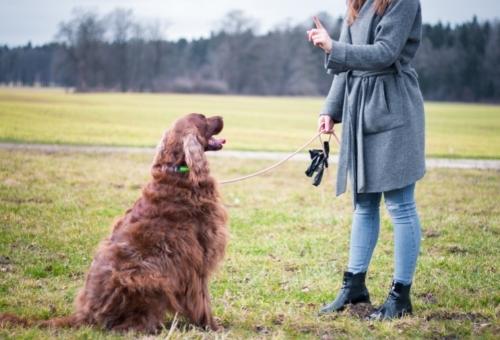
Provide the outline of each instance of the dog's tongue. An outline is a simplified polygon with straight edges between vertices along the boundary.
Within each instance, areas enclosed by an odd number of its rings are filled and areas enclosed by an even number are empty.
[[[222,149],[224,144],[226,143],[226,139],[220,139],[213,137],[209,139],[209,149],[212,150],[216,151]]]
[[[221,139],[213,138],[216,143],[222,145],[226,143],[226,139]]]

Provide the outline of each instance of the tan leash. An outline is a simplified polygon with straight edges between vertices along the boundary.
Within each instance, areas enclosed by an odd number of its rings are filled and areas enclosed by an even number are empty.
[[[294,152],[289,155],[282,160],[266,168],[251,174],[233,179],[219,182],[219,184],[223,185],[235,183],[256,177],[266,173],[280,166],[302,151],[308,146],[317,138],[321,139],[322,132],[316,134],[302,146]],[[331,136],[332,134],[339,145],[340,145],[340,141],[335,132],[336,131],[332,131]]]

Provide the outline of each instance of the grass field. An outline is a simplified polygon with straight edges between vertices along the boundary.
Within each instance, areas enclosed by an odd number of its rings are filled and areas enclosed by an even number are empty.
[[[413,291],[415,316],[392,322],[369,322],[360,317],[370,306],[349,310],[335,316],[317,317],[321,304],[332,299],[339,286],[346,263],[352,210],[350,194],[334,199],[332,185],[334,168],[321,188],[314,188],[303,174],[306,163],[291,162],[271,174],[246,182],[221,188],[230,217],[231,239],[225,261],[211,284],[215,313],[226,330],[217,334],[202,332],[183,323],[173,332],[172,338],[322,338],[498,338],[500,334],[499,246],[500,237],[500,171],[431,170],[417,186],[417,199],[423,227],[422,250]],[[134,202],[149,177],[148,168],[153,155],[135,154],[98,154],[42,153],[0,150],[0,311],[42,319],[71,314],[73,298],[81,285],[97,244],[108,234],[111,223]],[[153,146],[174,119],[190,111],[224,115],[226,126],[223,136],[229,140],[228,150],[289,151],[302,144],[314,134],[317,113],[323,103],[321,98],[274,98],[226,96],[131,94],[67,94],[60,90],[36,90],[0,88],[0,142],[101,145]],[[500,159],[500,106],[427,103],[427,152],[429,156]],[[369,274],[368,285],[375,305],[384,301],[390,284],[392,269],[392,225],[384,211],[380,239]],[[0,338],[43,339],[112,339],[121,336],[92,329],[56,330],[0,329]],[[217,178],[226,179],[249,173],[270,163],[262,161],[212,159],[212,171]],[[160,336],[165,338],[170,330],[165,329]],[[124,338],[138,338],[133,333]]]
[[[500,311],[499,272],[500,173],[491,171],[432,170],[416,189],[424,231],[421,255],[413,292],[415,316],[392,322],[367,322],[357,317],[358,310],[350,310],[334,316],[316,317],[322,303],[332,299],[339,286],[346,261],[352,207],[350,197],[333,198],[331,182],[334,172],[320,189],[313,188],[303,174],[306,163],[289,163],[271,175],[248,182],[221,188],[231,217],[230,229],[232,235],[226,260],[211,284],[215,312],[226,329],[219,334],[203,333],[183,324],[173,334],[173,338],[340,338],[466,338],[471,337],[496,338],[500,335],[499,315]],[[132,204],[147,179],[151,156],[119,154],[43,154],[0,151],[0,311],[40,318],[46,318],[70,314],[74,295],[81,285],[97,244],[108,233],[112,220]],[[385,297],[390,283],[392,268],[392,231],[388,216],[384,212],[381,234],[368,279],[373,301],[378,305]],[[119,336],[90,329],[52,331],[15,329],[0,329],[0,338],[49,339],[55,338],[110,339]],[[216,178],[228,178],[260,168],[268,162],[211,160]],[[157,102],[159,120],[166,98],[152,96]],[[98,101],[99,96],[84,96],[82,100]],[[73,120],[61,118],[68,125]],[[135,97],[123,96],[132,101]]]
[[[323,102],[322,98],[256,97],[192,95],[128,94],[67,94],[60,90],[37,90],[0,88],[0,141],[41,143],[151,146],[155,144],[164,130],[177,117],[190,112],[200,112],[208,114],[220,114],[225,117],[226,127],[224,135],[229,140],[228,149],[239,150],[251,150],[286,151],[293,150],[313,135],[316,127],[316,118]],[[426,107],[427,127],[427,156],[462,158],[500,158],[500,106],[428,103]]]

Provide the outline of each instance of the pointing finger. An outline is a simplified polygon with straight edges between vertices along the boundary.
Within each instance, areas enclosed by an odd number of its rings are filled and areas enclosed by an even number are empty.
[[[318,29],[320,29],[324,28],[321,22],[317,16],[314,16],[313,19],[315,24]]]

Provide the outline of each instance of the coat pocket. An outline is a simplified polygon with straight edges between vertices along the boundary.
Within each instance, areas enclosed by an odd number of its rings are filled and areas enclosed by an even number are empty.
[[[374,83],[374,89],[370,97],[366,99],[363,116],[363,133],[370,134],[378,133],[394,129],[405,125],[405,114],[403,111],[403,99],[398,77],[395,75],[388,75],[375,78]]]

